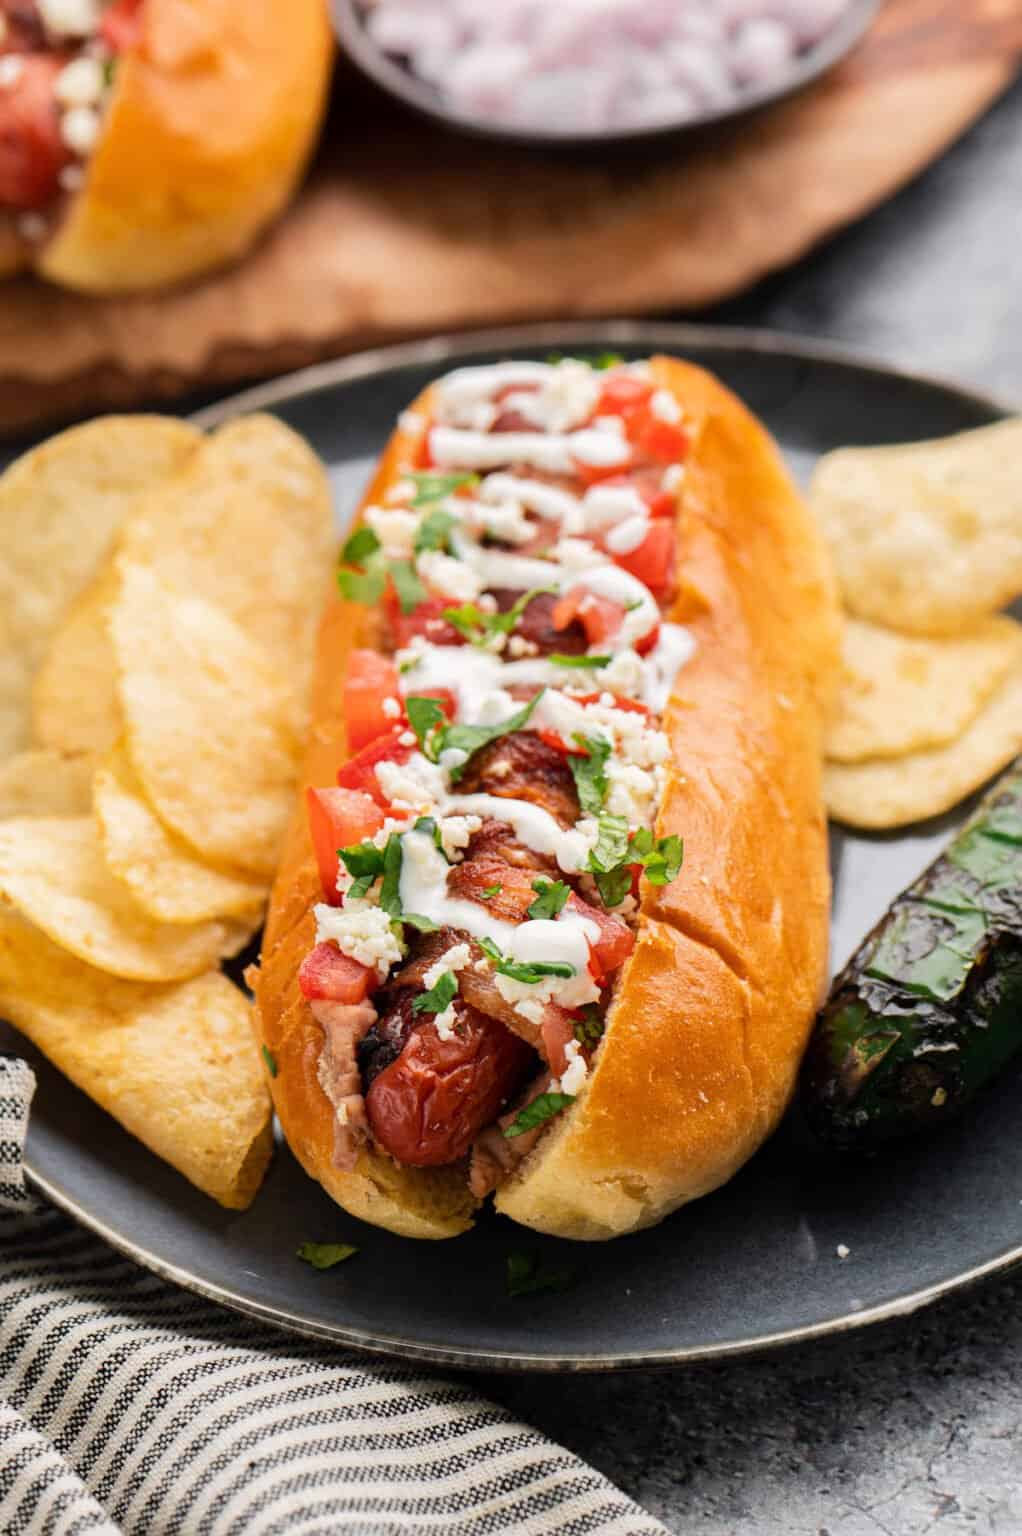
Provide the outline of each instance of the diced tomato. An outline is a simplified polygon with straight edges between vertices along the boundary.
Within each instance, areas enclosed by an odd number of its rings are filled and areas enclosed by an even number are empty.
[[[676,538],[674,526],[664,518],[650,522],[646,535],[637,547],[624,553],[613,553],[612,557],[616,565],[641,581],[658,600],[662,601],[674,592],[676,571]]]
[[[581,584],[573,587],[558,599],[552,610],[552,622],[556,630],[564,630],[577,618],[582,622],[589,645],[598,644],[610,638],[619,630],[626,611],[622,605],[592,592]]]
[[[42,208],[58,194],[60,171],[72,158],[61,137],[59,112],[55,92],[55,82],[66,62],[66,56],[31,54],[20,57],[21,68],[14,83],[0,92],[0,207],[22,211]]]
[[[656,647],[660,637],[660,624],[656,623],[647,634],[634,642],[634,650],[641,656],[646,655]]]
[[[389,803],[380,788],[375,771],[376,765],[384,760],[399,763],[407,762],[415,749],[399,739],[405,732],[405,726],[399,725],[384,735],[378,736],[346,763],[339,772],[337,778],[338,785],[343,788],[360,791],[370,796],[382,810],[389,809]]]
[[[609,466],[601,466],[588,464],[576,458],[574,462],[575,473],[587,489],[595,485],[616,480],[622,477],[622,467],[620,463]]]
[[[662,420],[650,410],[643,410],[632,417],[626,428],[628,437],[640,453],[665,465],[683,461],[689,452],[690,442],[688,435],[680,425]]]
[[[301,992],[308,1000],[325,999],[346,1004],[361,1003],[376,985],[376,970],[342,953],[334,943],[323,942],[316,945],[305,958],[300,968],[298,979]]]
[[[409,614],[403,613],[395,591],[389,585],[383,599],[383,605],[397,648],[406,647],[415,636],[423,636],[431,643],[437,645],[460,645],[465,643],[464,637],[442,617],[444,610],[452,605],[449,600],[431,599],[421,603]]]
[[[417,452],[415,469],[426,470],[435,467],[430,445],[431,433],[431,426],[427,426],[424,432]]]
[[[383,824],[384,817],[378,805],[366,794],[346,788],[307,788],[306,801],[309,827],[325,899],[336,906],[340,900],[337,885],[339,866],[338,850],[358,843],[374,835]]]
[[[348,740],[351,747],[357,752],[377,737],[392,730],[402,713],[388,714],[385,708],[386,700],[396,700],[400,707],[401,700],[398,668],[391,661],[372,649],[355,649],[350,656],[344,686],[344,709]]]
[[[115,0],[103,13],[100,23],[100,36],[115,53],[122,53],[138,46],[142,35],[142,0]]]
[[[653,383],[623,372],[614,372],[607,376],[594,412],[594,416],[620,416],[627,420],[634,413],[647,404],[653,393]]]
[[[590,968],[596,980],[601,980],[619,967],[627,959],[635,945],[635,935],[621,919],[602,909],[590,905],[573,893],[568,899],[567,906],[578,915],[593,922],[600,930],[598,939],[590,945]]]
[[[614,707],[624,711],[639,713],[648,718],[652,713],[648,707],[640,701],[618,694],[614,694]],[[603,692],[593,692],[588,694],[577,697],[576,702],[585,705],[599,702],[603,696]]]
[[[575,743],[567,744],[559,732],[547,727],[539,727],[536,733],[551,748],[567,756],[588,756],[586,749]]]
[[[566,1050],[567,1043],[575,1037],[575,1017],[567,1010],[555,1004],[549,1004],[544,1011],[540,1030],[543,1054],[552,1073],[559,1077],[569,1065]]]
[[[601,482],[606,486],[614,488],[631,488],[637,491],[652,517],[674,517],[677,507],[677,493],[663,490],[662,485],[663,471],[658,465],[633,469],[628,473],[617,473]]]

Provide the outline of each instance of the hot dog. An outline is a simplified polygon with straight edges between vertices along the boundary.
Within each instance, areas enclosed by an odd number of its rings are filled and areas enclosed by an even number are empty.
[[[447,1237],[465,1229],[487,1194],[514,1220],[565,1237],[602,1240],[649,1224],[729,1178],[771,1132],[785,1106],[826,976],[829,887],[820,773],[822,719],[838,668],[839,619],[829,568],[816,530],[767,435],[733,396],[703,371],[667,358],[602,370],[577,361],[461,369],[437,382],[401,417],[342,556],[341,593],[324,614],[305,787],[275,884],[255,987],[259,1036],[276,1070],[270,1083],[285,1135],[304,1166],[351,1213],[412,1237]]]
[[[199,8],[185,0],[0,0],[0,273],[31,268],[64,285],[92,292],[156,287],[191,277],[238,255],[284,205],[301,173],[321,119],[332,49],[322,0],[292,0],[286,7],[267,0],[208,0]]]

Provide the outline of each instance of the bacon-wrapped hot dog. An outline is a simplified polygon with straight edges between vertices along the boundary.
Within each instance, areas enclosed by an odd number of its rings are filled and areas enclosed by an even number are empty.
[[[65,286],[98,292],[156,287],[190,277],[240,254],[286,202],[304,166],[322,115],[332,47],[323,0],[204,0],[200,6],[189,0],[0,0],[0,275],[30,267]]]
[[[276,1071],[271,1087],[287,1138],[306,1168],[352,1213],[406,1235],[441,1238],[464,1230],[487,1193],[514,1220],[565,1237],[602,1240],[651,1223],[727,1179],[770,1133],[785,1105],[825,978],[829,888],[820,782],[820,722],[837,664],[838,616],[825,557],[815,530],[767,435],[728,392],[698,368],[659,358],[602,370],[574,360],[461,369],[434,384],[400,420],[344,552],[340,596],[325,615],[305,794],[274,890],[256,987],[261,1036]]]

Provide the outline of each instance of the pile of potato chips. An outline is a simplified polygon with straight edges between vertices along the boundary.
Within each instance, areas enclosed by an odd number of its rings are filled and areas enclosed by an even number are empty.
[[[303,739],[316,625],[332,567],[334,536],[329,489],[322,466],[304,442],[272,417],[241,419],[207,438],[181,421],[142,416],[102,419],[60,435],[16,462],[0,479],[0,799],[0,1010],[84,1090],[138,1137],[221,1203],[240,1209],[255,1195],[271,1151],[270,1102],[244,995],[220,970],[220,961],[241,951],[259,927],[292,801]]]
[[[863,828],[892,828],[946,811],[1022,752],[1022,625],[1001,610],[1022,595],[1022,420],[1015,419],[943,440],[902,446],[841,449],[822,458],[811,485],[811,501],[830,546],[848,619],[845,637],[845,676],[827,738],[826,791],[829,811],[836,819]]]

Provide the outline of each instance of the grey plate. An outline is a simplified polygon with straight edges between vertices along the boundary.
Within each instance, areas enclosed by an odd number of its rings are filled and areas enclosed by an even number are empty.
[[[242,1215],[223,1213],[132,1139],[1,1024],[0,1048],[23,1050],[37,1068],[40,1086],[27,1147],[29,1173],[44,1194],[140,1262],[197,1292],[290,1329],[374,1350],[460,1366],[514,1369],[599,1369],[672,1364],[739,1353],[853,1327],[910,1310],[1022,1259],[1022,1069],[1012,1069],[969,1117],[940,1138],[870,1166],[843,1166],[820,1155],[793,1112],[774,1139],[730,1185],[645,1233],[607,1245],[579,1246],[536,1236],[492,1214],[456,1242],[414,1244],[359,1224],[335,1207],[281,1146],[254,1208]],[[662,325],[578,325],[541,327],[404,347],[321,367],[246,393],[204,414],[207,426],[254,407],[272,409],[306,435],[330,466],[342,520],[349,516],[395,415],[437,370],[465,360],[566,351],[678,352],[712,367],[766,419],[801,477],[820,452],[849,441],[896,441],[985,424],[1000,414],[994,403],[943,384],[891,372],[824,349],[769,335]],[[896,892],[917,874],[949,836],[954,817],[895,836],[834,835],[834,959],[840,965]],[[528,1250],[579,1273],[572,1291],[511,1301],[504,1295],[504,1266],[512,1250]],[[334,1271],[317,1273],[295,1259],[295,1249],[302,1240],[353,1240],[359,1256]],[[852,1251],[844,1262],[835,1255],[841,1242]]]
[[[880,0],[849,0],[846,10],[818,43],[802,53],[774,80],[746,93],[725,108],[706,111],[698,117],[648,126],[595,132],[553,128],[543,129],[502,125],[458,111],[449,105],[441,91],[377,48],[368,36],[357,0],[330,0],[334,24],[344,51],[364,74],[392,98],[448,128],[476,137],[540,149],[606,149],[620,145],[647,145],[656,140],[670,138],[737,118],[806,87],[845,57],[865,33],[879,6]]]

